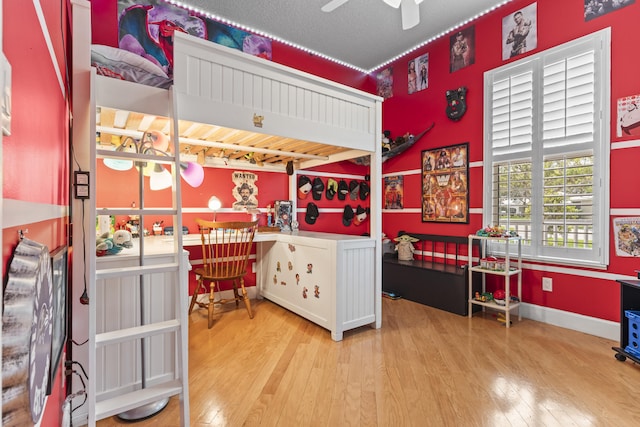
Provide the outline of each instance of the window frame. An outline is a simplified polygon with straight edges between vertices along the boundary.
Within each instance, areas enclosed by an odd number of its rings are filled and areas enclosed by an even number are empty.
[[[525,160],[530,160],[532,164],[531,233],[531,244],[521,246],[523,258],[541,262],[604,268],[609,262],[609,181],[611,108],[610,103],[611,32],[609,27],[601,30],[488,71],[484,73],[484,181],[490,190],[483,193],[483,224],[493,224],[494,208],[500,210],[493,179],[495,165]],[[579,249],[562,247],[542,246],[543,213],[542,198],[544,190],[543,171],[545,158],[566,154],[593,152],[593,194],[592,211],[593,241],[591,249]],[[594,51],[594,90],[594,116],[593,139],[587,143],[581,142],[564,146],[549,144],[544,148],[543,131],[543,91],[545,66],[559,59],[576,57],[587,51]],[[521,76],[532,72],[531,87],[531,141],[518,145],[512,144],[510,135],[508,146],[496,149],[492,146],[494,116],[499,115],[494,110],[494,85],[508,78]],[[508,122],[510,133],[516,120],[509,117]],[[499,246],[491,249],[495,252],[503,252]],[[510,105],[516,104],[509,99]]]

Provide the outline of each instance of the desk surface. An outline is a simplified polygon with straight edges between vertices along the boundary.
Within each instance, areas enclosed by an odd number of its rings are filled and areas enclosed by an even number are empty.
[[[370,240],[372,237],[341,234],[306,231],[298,231],[296,232],[256,232],[253,241],[257,243],[262,242],[276,241],[293,237],[320,239],[335,241],[345,241],[366,240]],[[189,234],[183,236],[183,247],[201,245],[201,238],[200,234]],[[169,236],[149,236],[157,239],[160,238],[163,242],[168,243],[173,242],[173,238]]]
[[[254,237],[254,242],[258,243],[283,240],[287,240],[298,237],[308,239],[321,239],[335,241],[347,241],[370,240],[371,238],[367,236],[362,236],[303,231],[296,232],[257,232]],[[173,248],[174,236],[159,235],[161,236],[150,236],[144,237],[144,251],[146,256],[157,256],[169,254],[173,252]],[[123,249],[119,254],[98,257],[98,260],[112,260],[121,259],[125,256],[139,256],[140,238],[132,238],[133,247],[128,249]],[[200,234],[183,235],[183,246],[186,250],[189,247],[201,245],[201,238]]]

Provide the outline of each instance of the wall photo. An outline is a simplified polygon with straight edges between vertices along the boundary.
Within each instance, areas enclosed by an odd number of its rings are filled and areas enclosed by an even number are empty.
[[[616,135],[617,137],[628,136],[636,136],[640,135],[640,94],[619,98],[617,102],[617,118]]]
[[[427,53],[411,60],[408,65],[408,93],[411,94],[426,89],[428,86],[428,76],[429,54]]]
[[[390,67],[383,70],[377,74],[377,95],[385,99],[389,98],[393,96],[393,69],[394,68]]]
[[[475,26],[472,26],[466,29],[460,30],[450,37],[450,72],[454,72],[475,63]]]
[[[234,171],[232,175],[232,180],[235,186],[232,192],[234,197],[236,200],[233,204],[233,210],[243,210],[246,208],[257,208],[258,204],[258,189],[256,183],[258,175],[252,172]]]
[[[502,23],[502,59],[506,60],[536,49],[537,47],[537,2],[532,4],[509,15],[503,18]]]
[[[384,209],[403,209],[403,186],[404,176],[400,175],[396,175],[392,176],[386,176],[384,179]]]
[[[599,17],[616,10],[621,8],[635,3],[635,0],[584,0],[584,17],[585,21],[589,21],[592,19]]]
[[[469,223],[468,194],[468,143],[466,143],[422,151],[422,222],[428,222]]]

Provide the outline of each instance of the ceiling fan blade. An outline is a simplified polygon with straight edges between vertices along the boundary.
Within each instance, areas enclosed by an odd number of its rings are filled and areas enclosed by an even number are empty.
[[[403,30],[407,30],[412,28],[419,24],[420,20],[419,11],[419,7],[418,3],[414,0],[401,0],[401,6],[402,24]]]
[[[331,12],[348,1],[349,0],[331,0],[320,9],[324,12]]]
[[[385,3],[394,8],[398,8],[400,6],[401,0],[383,0]]]

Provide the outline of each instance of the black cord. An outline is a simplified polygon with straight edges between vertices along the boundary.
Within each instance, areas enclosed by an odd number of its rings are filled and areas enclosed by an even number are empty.
[[[83,373],[85,378],[88,380],[88,376],[83,366],[83,365],[76,361],[69,361],[65,362],[65,364],[66,367],[70,367],[73,365],[78,365]],[[84,387],[84,384],[83,385]]]
[[[89,340],[87,339],[81,343],[79,343],[76,341],[72,339],[71,338],[71,342],[77,346],[81,346],[87,343]]]
[[[81,407],[87,402],[88,398],[86,391],[85,393],[86,387],[86,386],[85,382],[83,378],[77,371],[73,370],[72,373],[76,374],[80,380],[82,384],[83,388],[78,394],[79,396],[80,392],[84,397],[82,403],[71,409],[71,414]]]

